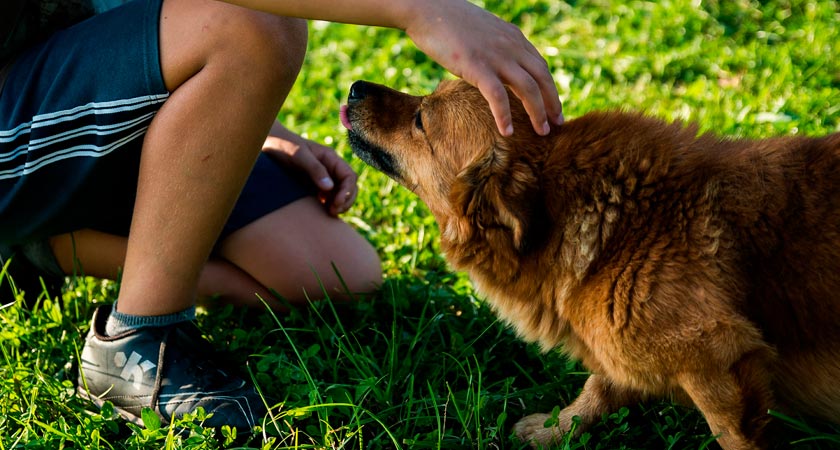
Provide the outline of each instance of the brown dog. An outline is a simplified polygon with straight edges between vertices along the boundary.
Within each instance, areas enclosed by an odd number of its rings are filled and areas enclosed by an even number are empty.
[[[671,396],[694,403],[702,413],[726,450],[765,448],[769,409],[795,410],[840,423],[840,133],[823,138],[783,137],[756,141],[723,139],[682,126],[628,113],[591,113],[554,128],[547,138],[534,134],[521,103],[512,104],[516,132],[511,138],[499,135],[487,104],[478,91],[461,81],[443,82],[433,94],[419,98],[369,83],[355,82],[342,115],[355,154],[417,194],[428,206],[440,225],[442,248],[454,268],[466,271],[499,315],[526,340],[537,342],[546,350],[559,346],[592,371],[579,397],[561,412],[558,428],[545,428],[546,414],[529,415],[514,425],[517,435],[536,444],[549,444],[570,427],[572,416],[581,416],[584,426],[600,419],[603,413],[652,397]]]

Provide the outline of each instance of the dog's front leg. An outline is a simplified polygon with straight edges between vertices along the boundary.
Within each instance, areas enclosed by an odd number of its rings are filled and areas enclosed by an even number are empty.
[[[764,433],[769,420],[768,409],[773,408],[773,395],[771,390],[770,371],[768,363],[773,356],[769,350],[761,349],[746,354],[728,369],[718,369],[680,374],[678,380],[681,386],[705,417],[713,434],[718,435],[718,442],[724,450],[754,450],[767,448]]]
[[[641,393],[614,385],[602,375],[592,374],[587,380],[579,396],[569,405],[560,412],[555,426],[546,427],[545,423],[552,416],[548,414],[533,414],[525,417],[517,422],[514,426],[514,430],[517,436],[524,441],[530,442],[533,447],[555,445],[563,435],[571,430],[573,417],[578,416],[581,420],[580,426],[575,430],[578,434],[601,418],[603,414],[615,411],[624,406],[639,403],[643,398]]]

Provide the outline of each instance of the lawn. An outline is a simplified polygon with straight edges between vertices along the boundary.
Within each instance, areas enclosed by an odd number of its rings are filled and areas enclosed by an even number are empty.
[[[163,429],[150,420],[144,430],[119,419],[107,405],[101,412],[74,395],[74,364],[94,306],[116,299],[116,283],[83,277],[69,279],[61,291],[17,292],[7,278],[0,282],[1,303],[15,302],[0,311],[0,450],[15,448],[357,448],[522,449],[511,435],[512,423],[525,414],[559,409],[575,397],[587,376],[582,367],[556,353],[541,354],[535,346],[524,344],[498,322],[464,276],[450,271],[438,248],[438,229],[427,209],[413,195],[352,157],[336,112],[356,78],[378,82],[412,93],[428,93],[446,74],[398,31],[315,22],[310,25],[310,49],[302,74],[280,116],[287,126],[335,147],[359,172],[360,193],[356,206],[344,217],[379,249],[387,279],[375,298],[347,306],[324,301],[282,316],[228,309],[201,312],[198,322],[218,347],[234,352],[265,393],[279,402],[260,431],[251,437],[202,428],[200,414]],[[702,130],[737,136],[761,137],[782,134],[820,135],[840,130],[840,7],[835,1],[629,1],[488,0],[481,5],[520,26],[545,55],[561,93],[567,119],[595,109],[637,109],[665,119],[697,122]],[[566,438],[560,449],[716,449],[703,418],[692,409],[666,402],[654,402],[618,410],[578,438]],[[808,418],[780,418],[782,449],[840,449],[840,428]]]

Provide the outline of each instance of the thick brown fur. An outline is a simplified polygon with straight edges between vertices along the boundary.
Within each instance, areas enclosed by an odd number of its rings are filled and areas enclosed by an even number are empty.
[[[645,399],[666,396],[687,399],[700,409],[724,450],[765,448],[769,409],[803,413],[840,423],[840,247],[840,134],[820,138],[781,137],[762,140],[726,139],[637,114],[616,112],[594,112],[555,127],[546,138],[533,134],[525,110],[516,101],[512,106],[516,132],[511,138],[499,135],[484,98],[464,82],[448,81],[427,97],[416,97],[364,82],[354,85],[348,112],[351,144],[357,154],[416,193],[426,203],[440,224],[442,248],[453,267],[467,272],[497,313],[525,340],[538,343],[546,350],[559,347],[593,372],[578,398],[561,412],[558,428],[543,428],[548,415],[536,414],[520,420],[514,428],[521,438],[546,446],[570,428],[572,416],[581,416],[584,426],[600,419],[602,414]]]

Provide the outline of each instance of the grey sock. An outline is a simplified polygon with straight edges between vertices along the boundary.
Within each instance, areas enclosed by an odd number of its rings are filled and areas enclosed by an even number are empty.
[[[194,320],[195,316],[195,305],[185,310],[171,314],[155,316],[142,316],[126,314],[118,312],[115,303],[106,322],[105,333],[109,336],[113,336],[128,331],[148,327],[159,327],[166,326],[182,322]]]

